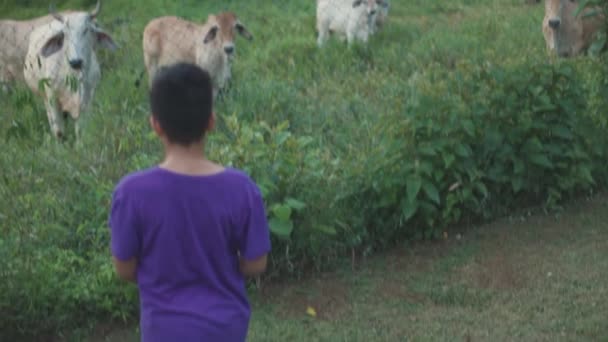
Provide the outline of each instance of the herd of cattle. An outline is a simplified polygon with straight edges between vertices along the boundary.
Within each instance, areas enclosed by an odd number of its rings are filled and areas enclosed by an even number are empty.
[[[91,102],[100,79],[101,73],[94,48],[101,47],[113,50],[118,48],[111,35],[99,27],[97,21],[102,6],[99,0],[92,12],[70,10],[57,12],[51,8],[50,14],[30,20],[0,20],[0,83],[23,82],[44,101],[51,130],[54,136],[61,139],[64,135],[64,121],[69,114],[76,122],[76,134],[79,134],[78,118]],[[215,97],[231,78],[231,64],[235,51],[235,35],[239,34],[250,41],[254,37],[233,12],[224,12],[216,15],[209,15],[206,22],[199,24],[174,16],[167,16],[154,19],[148,23],[143,32],[143,58],[147,73],[150,83],[160,68],[178,62],[188,62],[196,64],[209,72],[212,78]],[[332,34],[350,44],[355,41],[365,42],[380,29],[387,19],[390,6],[389,0],[317,0],[317,43],[320,48]],[[548,50],[561,57],[571,57],[579,55],[587,49],[602,26],[605,14],[597,16],[574,15],[579,3],[575,0],[545,0],[545,16],[542,23],[542,30]]]

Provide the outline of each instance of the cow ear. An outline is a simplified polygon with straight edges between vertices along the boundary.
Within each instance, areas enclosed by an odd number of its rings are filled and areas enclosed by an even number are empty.
[[[209,30],[204,39],[204,43],[206,44],[215,39],[217,35],[218,29],[220,28],[216,25]]]
[[[362,0],[355,0],[352,5],[353,8],[355,8],[361,5],[362,4]]]
[[[104,48],[108,49],[112,51],[116,50],[118,47],[116,43],[115,43],[110,35],[105,32],[100,30],[96,30],[95,34],[96,34],[97,43]]]
[[[237,21],[236,28],[239,33],[240,34],[248,40],[253,40],[253,36],[252,35],[246,28],[242,23],[238,22]]]
[[[60,51],[63,46],[64,39],[64,35],[63,32],[61,32],[52,37],[45,43],[40,52],[43,57],[46,58]]]

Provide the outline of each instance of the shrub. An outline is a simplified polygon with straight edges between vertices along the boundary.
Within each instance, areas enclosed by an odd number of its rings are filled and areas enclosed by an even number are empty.
[[[413,94],[405,112],[384,118],[378,131],[384,133],[368,163],[374,166],[367,175],[354,174],[350,181],[357,184],[343,200],[353,205],[354,212],[365,214],[354,218],[353,224],[361,226],[366,245],[381,247],[405,237],[428,238],[438,237],[446,225],[458,223],[465,219],[486,219],[495,217],[515,208],[541,202],[551,209],[580,191],[589,190],[599,182],[605,182],[606,142],[604,131],[598,123],[605,119],[585,115],[588,108],[583,84],[574,69],[566,63],[554,65],[527,63],[508,67],[459,64],[453,73],[437,68],[429,69],[425,75],[412,79]]]
[[[584,0],[580,2],[576,12],[577,15],[583,15],[589,17],[593,17],[601,15],[603,12],[605,20],[605,23],[602,29],[601,28],[595,38],[595,42],[590,46],[589,51],[592,54],[597,54],[605,50],[608,46],[608,0]],[[596,8],[599,10],[588,10],[591,8]],[[583,12],[584,10],[588,11]]]

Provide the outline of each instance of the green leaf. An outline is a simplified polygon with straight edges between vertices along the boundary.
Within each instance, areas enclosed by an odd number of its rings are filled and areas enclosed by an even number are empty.
[[[287,220],[287,221],[275,218],[272,218],[269,222],[269,227],[271,232],[276,235],[282,238],[289,238],[293,230],[293,222],[289,220]]]
[[[50,87],[50,79],[48,78],[41,78],[38,83],[38,91],[43,92],[45,91],[45,87]]]
[[[543,150],[543,145],[541,141],[537,137],[533,137],[529,139],[528,139],[524,145],[523,148],[524,152],[528,153],[532,153],[539,152]]]
[[[404,205],[402,207],[402,213],[404,217],[405,220],[408,220],[412,218],[416,213],[418,209],[418,202],[416,201],[405,201]]]
[[[549,103],[545,104],[544,104],[537,106],[533,106],[532,110],[536,113],[549,112],[553,111],[557,109],[557,106],[553,104]]]
[[[431,156],[435,156],[436,154],[436,152],[434,148],[430,146],[423,146],[419,148],[419,152],[424,155]]]
[[[587,0],[581,0],[574,13],[575,18],[576,17],[580,15],[580,14],[588,5],[588,4],[593,1]]]
[[[587,182],[591,184],[595,184],[595,182],[591,173],[591,170],[586,166],[581,166],[579,169],[579,171],[581,175]]]
[[[298,200],[292,198],[288,198],[285,203],[290,207],[295,210],[299,210],[297,211],[304,209],[306,206],[306,204]]]
[[[411,177],[406,180],[407,191],[407,198],[408,202],[414,202],[422,186],[422,182],[420,178],[418,177]]]
[[[515,194],[519,193],[523,187],[523,179],[518,177],[511,180],[511,183],[513,191]]]
[[[471,137],[474,137],[475,132],[474,125],[473,121],[467,119],[467,120],[462,121],[463,128],[464,128],[466,133]]]
[[[272,210],[275,216],[279,219],[283,221],[289,221],[291,216],[292,210],[290,206],[286,205],[276,205]]]
[[[277,145],[281,145],[292,135],[288,132],[283,131],[278,133],[275,139]]]
[[[552,131],[555,136],[566,139],[570,139],[573,137],[572,134],[571,130],[567,127],[563,125],[558,125],[554,127],[553,127]]]
[[[523,173],[525,169],[524,163],[518,158],[513,158],[513,162],[514,174],[519,175]]]
[[[332,227],[324,225],[317,225],[313,227],[316,230],[324,233],[330,235],[336,235],[337,233],[337,231]]]
[[[531,162],[539,166],[542,166],[548,168],[553,168],[553,165],[546,155],[542,154],[534,154],[529,157]]]
[[[607,36],[604,34],[598,36],[594,41],[589,48],[589,54],[593,56],[597,56],[601,52],[608,42]]]
[[[450,168],[450,167],[456,159],[455,156],[449,153],[444,153],[443,156],[443,158],[446,169]]]
[[[432,163],[431,163],[427,161],[423,161],[418,164],[418,171],[426,175],[431,175],[434,168]]]
[[[439,193],[435,185],[430,182],[426,181],[424,182],[423,183],[423,189],[426,195],[433,201],[437,204],[440,204],[440,200]]]
[[[455,153],[462,157],[468,157],[470,156],[472,152],[469,146],[465,144],[457,144],[459,145],[456,145]]]
[[[477,182],[475,185],[475,186],[480,192],[484,197],[487,197],[489,194],[488,190],[484,183],[482,182]]]

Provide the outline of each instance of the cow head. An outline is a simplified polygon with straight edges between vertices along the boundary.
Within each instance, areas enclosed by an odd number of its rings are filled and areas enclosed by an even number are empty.
[[[54,32],[50,38],[46,41],[41,50],[41,56],[48,57],[63,50],[66,55],[67,62],[73,70],[78,71],[88,66],[91,60],[93,48],[98,45],[112,50],[117,47],[110,35],[99,28],[96,23],[96,18],[100,11],[100,2],[98,2],[96,7],[91,13],[83,12],[75,12],[68,14],[62,15],[58,13],[52,7],[50,11],[55,20],[61,23],[60,28]]]
[[[554,52],[561,57],[571,57],[581,52],[584,44],[583,39],[583,13],[575,16],[577,8],[581,4],[576,0],[545,0],[545,17],[543,23],[543,32],[548,50]]]
[[[231,12],[224,12],[214,16],[209,16],[207,23],[212,23],[212,24],[206,33],[204,39],[204,44],[214,44],[217,48],[221,48],[227,57],[231,59],[234,55],[236,51],[235,40],[237,33],[251,41],[253,36],[239,20],[235,14]]]
[[[354,0],[352,4],[352,8],[357,8],[361,6],[364,6],[366,12],[369,18],[372,18],[377,15],[378,11],[379,11],[380,7],[383,7],[387,5],[386,0]]]

